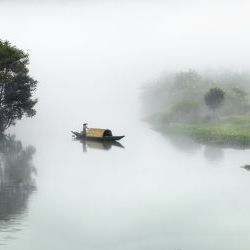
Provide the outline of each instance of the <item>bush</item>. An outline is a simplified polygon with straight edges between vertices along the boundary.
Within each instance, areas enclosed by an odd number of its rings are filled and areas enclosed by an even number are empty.
[[[214,110],[218,108],[222,103],[224,99],[225,92],[222,89],[218,88],[211,88],[205,95],[205,97],[204,97],[206,105],[210,108]]]

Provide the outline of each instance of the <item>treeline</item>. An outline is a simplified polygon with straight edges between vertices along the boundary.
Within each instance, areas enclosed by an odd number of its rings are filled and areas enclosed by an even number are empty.
[[[250,110],[249,94],[250,92],[250,75],[245,73],[234,73],[230,72],[218,73],[208,73],[200,74],[193,70],[188,70],[190,71],[170,74],[165,75],[160,79],[146,86],[142,94],[142,98],[145,109],[145,114],[153,121],[168,123],[169,122],[192,122],[199,123],[211,121],[220,117],[224,117],[242,115],[248,114]]]

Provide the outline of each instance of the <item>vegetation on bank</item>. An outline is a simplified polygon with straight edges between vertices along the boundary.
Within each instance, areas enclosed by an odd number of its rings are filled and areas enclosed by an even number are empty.
[[[171,123],[173,124],[168,124],[163,127],[158,127],[159,131],[167,133],[176,134],[180,134],[191,137],[195,141],[204,144],[210,144],[243,148],[250,147],[250,129],[245,129],[245,127],[240,125],[208,124],[191,124],[175,123]]]
[[[226,73],[218,75],[213,74],[209,74],[202,76],[193,71],[189,71],[166,76],[157,83],[145,89],[143,95],[146,111],[150,111],[147,115],[147,120],[153,125],[155,129],[165,134],[176,134],[190,137],[195,141],[204,144],[211,144],[220,145],[226,147],[250,147],[250,100],[249,96],[250,90],[250,77],[245,74],[238,74]]]

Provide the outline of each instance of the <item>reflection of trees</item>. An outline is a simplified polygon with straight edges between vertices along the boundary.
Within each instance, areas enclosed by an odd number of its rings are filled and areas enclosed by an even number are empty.
[[[15,215],[21,214],[25,211],[28,199],[30,195],[35,188],[35,183],[32,175],[36,172],[35,168],[32,163],[32,157],[35,152],[35,148],[31,146],[24,148],[21,142],[16,140],[14,136],[7,136],[1,135],[0,138],[0,225],[2,221],[7,221],[14,218],[15,220]]]
[[[186,136],[178,135],[173,135],[169,134],[166,136],[163,134],[174,147],[183,152],[192,154],[193,153],[197,151],[201,148],[201,145],[193,141],[193,140]]]
[[[206,146],[204,151],[204,155],[207,160],[212,161],[218,161],[223,160],[224,156],[224,152],[222,148],[209,146]]]

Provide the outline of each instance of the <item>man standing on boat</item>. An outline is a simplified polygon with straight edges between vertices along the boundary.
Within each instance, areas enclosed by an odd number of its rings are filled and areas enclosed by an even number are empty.
[[[84,123],[83,126],[82,135],[86,136],[87,132],[88,127],[87,129],[87,123]]]

